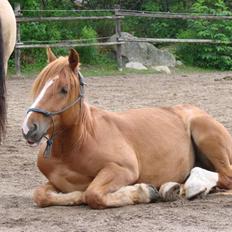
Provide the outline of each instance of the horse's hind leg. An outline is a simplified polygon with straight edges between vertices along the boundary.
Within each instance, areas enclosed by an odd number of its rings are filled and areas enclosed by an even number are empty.
[[[232,189],[232,168],[231,164],[232,160],[232,140],[231,136],[224,126],[208,115],[204,113],[203,115],[193,118],[190,123],[190,129],[192,137],[195,143],[198,148],[206,157],[211,163],[215,169],[215,170],[219,175],[217,186],[228,189]]]
[[[184,184],[180,184],[175,182],[168,182],[162,185],[159,190],[160,196],[163,201],[174,201],[182,197],[184,197],[190,200],[195,198],[195,197],[207,195],[213,188],[217,186],[217,184],[219,177],[218,173],[209,171],[198,167],[194,167],[191,171],[190,175]]]
[[[51,183],[47,183],[47,184],[39,186],[34,190],[33,199],[36,204],[40,207],[44,207],[58,205],[66,206],[69,205],[78,205],[82,204],[82,192],[78,191],[76,191],[68,193],[59,193]]]

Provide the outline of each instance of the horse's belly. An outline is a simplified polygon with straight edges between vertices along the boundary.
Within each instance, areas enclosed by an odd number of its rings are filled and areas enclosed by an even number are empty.
[[[193,148],[190,134],[188,130],[185,126],[181,119],[174,114],[168,114],[161,117],[154,118],[151,122],[150,127],[145,129],[141,137],[140,141],[137,142],[141,144],[139,147],[139,155],[138,159],[140,164],[140,176],[139,181],[141,182],[150,183],[158,187],[166,182],[172,181],[179,182],[183,182],[190,172],[193,166],[195,161]]]
[[[159,187],[163,184],[167,182],[173,181],[174,182],[183,183],[189,174],[194,165],[195,160],[194,155],[193,146],[192,148],[191,142],[184,144],[176,146],[178,147],[173,147],[173,151],[168,153],[161,153],[158,155],[156,153],[147,157],[142,162],[142,169],[140,177],[138,182],[143,182],[152,184],[157,187]]]

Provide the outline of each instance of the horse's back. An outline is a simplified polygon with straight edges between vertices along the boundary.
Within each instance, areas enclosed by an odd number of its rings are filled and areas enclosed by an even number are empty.
[[[223,124],[218,121],[213,117],[203,110],[195,106],[191,105],[178,105],[174,107],[173,108],[176,114],[177,113],[184,123],[184,124],[187,129],[188,133],[190,133],[193,138],[196,142],[196,139],[199,146],[202,141],[204,141],[209,137],[213,136],[218,138],[218,140],[224,141],[230,148],[231,146],[230,151],[232,149],[232,138],[229,132],[224,126]]]

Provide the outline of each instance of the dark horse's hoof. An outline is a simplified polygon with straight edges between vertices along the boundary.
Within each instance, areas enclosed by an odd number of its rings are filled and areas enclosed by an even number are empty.
[[[148,185],[150,200],[150,202],[153,203],[159,201],[160,201],[161,197],[160,199],[160,195],[157,189],[152,185]]]
[[[159,193],[162,199],[162,201],[174,201],[179,199],[180,197],[180,184],[175,182],[169,182],[164,184],[160,187],[159,192]]]

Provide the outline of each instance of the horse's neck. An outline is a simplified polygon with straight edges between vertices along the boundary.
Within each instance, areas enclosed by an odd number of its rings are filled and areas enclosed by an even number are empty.
[[[90,107],[87,103],[83,103],[81,107],[80,114],[77,116],[76,123],[71,126],[72,127],[66,128],[60,128],[61,134],[57,136],[54,140],[54,145],[53,152],[55,156],[58,155],[59,157],[63,153],[76,151],[77,153],[81,148],[88,136],[94,136],[93,121],[91,113]],[[66,155],[68,154],[63,154]]]

